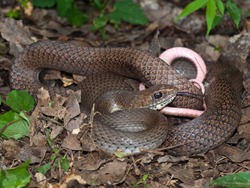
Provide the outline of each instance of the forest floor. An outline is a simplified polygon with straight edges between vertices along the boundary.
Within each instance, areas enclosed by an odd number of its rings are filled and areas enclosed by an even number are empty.
[[[245,88],[242,98],[242,118],[239,126],[232,137],[225,143],[211,151],[190,157],[184,156],[180,157],[170,156],[163,152],[154,152],[120,158],[106,153],[96,148],[91,138],[88,134],[89,124],[81,122],[86,116],[80,112],[79,102],[76,98],[59,96],[54,99],[54,105],[48,106],[49,94],[42,90],[38,98],[37,106],[30,115],[31,127],[29,127],[29,136],[17,140],[0,138],[1,168],[14,167],[30,159],[28,170],[31,175],[30,187],[144,187],[208,187],[211,181],[225,175],[248,171],[250,167],[250,110],[249,106],[250,74],[249,62],[250,48],[250,22],[245,18],[242,23],[240,29],[235,29],[231,20],[227,18],[206,38],[206,24],[204,12],[198,12],[176,23],[173,21],[184,7],[179,1],[153,1],[147,5],[146,1],[140,1],[149,22],[146,26],[140,26],[123,23],[117,28],[110,24],[106,25],[106,34],[105,38],[98,32],[93,32],[91,22],[77,28],[68,24],[66,20],[59,17],[55,9],[44,9],[32,8],[29,14],[24,14],[22,20],[14,20],[3,16],[12,8],[14,4],[1,5],[0,40],[0,60],[1,64],[0,79],[0,92],[4,98],[11,91],[8,73],[15,57],[28,45],[40,40],[58,40],[66,42],[73,42],[83,46],[94,47],[129,47],[142,50],[149,50],[153,39],[157,31],[159,32],[158,40],[162,51],[174,47],[187,47],[199,53],[206,63],[222,60],[233,61],[234,65],[243,72],[244,76],[243,84]],[[63,73],[56,71],[48,71],[46,79],[67,80],[67,82],[76,82]],[[51,164],[48,172],[44,174],[37,172],[37,168],[46,164]],[[97,13],[91,9],[87,12],[92,17]],[[247,2],[239,5],[241,8],[250,7]],[[64,171],[62,165],[69,165],[68,172]],[[7,112],[6,106],[2,106],[1,113]],[[60,159],[62,164],[55,163],[56,159]],[[72,131],[79,130],[77,134]],[[74,123],[68,119],[74,119]]]

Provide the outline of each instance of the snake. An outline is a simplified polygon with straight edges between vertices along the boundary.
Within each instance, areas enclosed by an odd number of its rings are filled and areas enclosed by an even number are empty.
[[[23,89],[27,90],[33,94],[36,94],[39,88],[44,87],[53,95],[57,93],[66,94],[66,89],[62,87],[48,87],[40,80],[40,72],[44,69],[53,69],[67,72],[73,74],[83,75],[87,77],[78,87],[82,90],[82,99],[81,106],[87,107],[89,111],[91,106],[99,100],[103,103],[95,106],[102,112],[95,115],[92,130],[92,135],[97,146],[101,149],[110,153],[117,151],[122,151],[129,154],[134,154],[139,153],[145,149],[151,150],[160,147],[169,148],[165,151],[172,155],[192,155],[205,152],[214,148],[225,142],[235,131],[241,119],[241,86],[242,82],[241,73],[234,67],[227,65],[226,68],[212,78],[205,94],[205,98],[207,109],[202,115],[186,123],[178,125],[169,125],[167,118],[158,111],[147,108],[130,108],[123,110],[116,107],[110,107],[113,102],[113,98],[121,104],[115,106],[122,106],[128,102],[119,102],[123,97],[116,97],[122,89],[115,85],[123,84],[128,79],[136,80],[142,82],[148,87],[167,84],[175,87],[183,93],[189,93],[193,95],[176,95],[171,103],[172,106],[198,109],[202,108],[203,102],[200,98],[195,96],[203,96],[198,88],[159,58],[146,51],[128,48],[103,48],[85,47],[71,42],[49,41],[39,41],[28,46],[15,59],[10,71],[10,84],[12,89]],[[107,102],[109,107],[104,107],[106,98],[111,98],[111,102]],[[97,97],[104,93],[106,97],[102,95],[100,100]],[[126,94],[122,96],[129,96],[133,94]],[[105,112],[109,110],[114,113]]]

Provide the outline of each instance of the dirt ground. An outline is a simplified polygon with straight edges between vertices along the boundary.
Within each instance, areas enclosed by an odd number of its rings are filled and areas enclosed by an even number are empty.
[[[209,36],[205,38],[206,26],[204,11],[199,11],[176,23],[172,22],[188,2],[175,0],[169,1],[140,0],[139,2],[147,15],[149,22],[146,26],[133,25],[124,23],[118,28],[108,24],[106,28],[106,40],[97,32],[91,31],[91,22],[78,28],[70,26],[65,19],[59,18],[55,9],[42,9],[32,8],[30,15],[26,14],[20,21],[3,17],[15,3],[1,5],[0,14],[1,18],[0,25],[1,36],[0,41],[0,85],[0,92],[3,97],[11,90],[8,78],[8,73],[15,57],[28,45],[39,40],[49,40],[72,41],[80,45],[92,47],[129,47],[144,50],[149,50],[154,36],[159,30],[158,40],[162,51],[177,46],[190,48],[200,54],[206,63],[211,62],[224,61],[234,65],[242,72],[244,79],[243,83],[244,89],[242,96],[242,118],[239,126],[232,137],[225,143],[213,150],[198,155],[178,157],[168,155],[164,152],[146,153],[134,156],[119,158],[105,153],[96,148],[89,134],[89,125],[84,113],[80,112],[79,103],[76,92],[67,97],[58,97],[54,99],[54,105],[48,107],[49,95],[43,90],[39,95],[37,105],[31,115],[31,124],[29,137],[18,140],[6,140],[0,137],[0,145],[1,165],[6,167],[15,166],[30,158],[29,171],[31,175],[30,187],[132,187],[209,187],[209,181],[228,174],[249,171],[250,167],[250,110],[249,106],[250,102],[250,23],[248,19],[244,18],[239,29],[235,29],[231,20],[227,16],[222,22]],[[49,137],[59,151],[58,155],[65,156],[70,163],[70,169],[66,173],[53,162],[50,171],[43,175],[35,170],[40,166],[51,162],[51,156],[54,151],[52,147],[48,142]],[[77,76],[73,81],[64,74],[57,71],[51,71],[46,75],[48,79],[68,79],[66,83],[76,82]],[[248,1],[238,1],[238,5],[243,9],[250,6]],[[87,9],[91,18],[97,13]],[[6,111],[6,107],[2,107],[1,112]],[[78,130],[77,134],[72,132]]]

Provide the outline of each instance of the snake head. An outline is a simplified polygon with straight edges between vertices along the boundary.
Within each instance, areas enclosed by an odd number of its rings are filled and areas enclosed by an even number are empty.
[[[173,101],[176,95],[178,90],[175,86],[165,84],[161,84],[159,85],[153,86],[147,89],[140,91],[137,92],[134,98],[131,103],[131,108],[148,108],[154,110],[160,110],[167,105]]]

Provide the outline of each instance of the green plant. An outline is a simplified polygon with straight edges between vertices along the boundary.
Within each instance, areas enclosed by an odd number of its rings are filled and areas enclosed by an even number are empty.
[[[113,1],[109,0],[89,0],[91,7],[87,8],[95,8],[99,13],[95,18],[94,16],[92,23],[93,23],[92,28],[93,31],[99,31],[104,38],[105,36],[105,28],[108,23],[114,24],[117,29],[119,26],[122,21],[132,24],[145,25],[149,22],[148,21],[143,11],[138,4],[135,3],[131,0],[117,0],[112,4]],[[66,17],[69,23],[77,27],[78,27],[85,23],[89,22],[89,17],[86,13],[82,12],[77,8],[74,0],[19,0],[17,0],[21,2],[21,6],[25,6],[25,4],[29,1],[35,6],[41,8],[51,8],[56,6],[59,16]],[[19,13],[12,10],[7,14],[8,17],[17,18],[19,17]]]
[[[26,136],[28,136],[29,128],[29,117],[27,116],[27,112],[30,112],[34,107],[35,102],[33,98],[27,91],[19,90],[13,90],[7,95],[6,100],[3,100],[0,96],[0,104],[3,103],[8,106],[9,106],[11,110],[1,115],[0,116],[0,136],[7,139],[12,138],[16,139],[16,140]]]
[[[29,0],[17,0],[17,1],[20,5],[21,6],[18,8],[12,9],[10,9],[6,15],[7,17],[11,18],[18,19],[20,18],[20,7],[22,8],[23,9],[27,8],[28,6],[28,4]]]
[[[229,188],[241,188],[250,187],[250,173],[248,172],[242,172],[234,174],[224,176],[212,181],[210,184],[210,186],[226,187]]]
[[[104,37],[105,33],[105,28],[108,22],[113,23],[117,29],[119,27],[121,22],[123,21],[128,23],[141,25],[145,25],[149,22],[148,21],[143,11],[138,4],[132,2],[134,1],[130,0],[118,0],[114,2],[113,8],[111,12],[108,12],[107,9],[108,4],[110,4],[110,0],[103,1],[99,0],[92,0],[93,5],[99,10],[100,14],[96,17],[95,17],[93,21],[93,25],[92,29],[95,31],[100,31],[100,32]]]
[[[40,172],[40,173],[45,174],[51,169],[51,165],[54,164],[55,164],[58,169],[60,165],[60,167],[66,172],[69,170],[70,166],[70,162],[67,160],[66,155],[62,156],[61,154],[60,156],[60,151],[56,146],[56,144],[52,141],[48,135],[47,134],[48,142],[48,143],[52,149],[53,152],[51,156],[50,157],[50,163],[47,163],[43,165],[36,169]]]
[[[30,0],[34,6],[35,5],[36,7],[45,8],[51,8],[55,6],[56,5],[59,16],[64,17],[66,17],[69,23],[73,25],[78,27],[85,23],[89,20],[89,17],[84,13],[78,10],[74,2],[74,0]]]
[[[17,19],[21,16],[20,15],[19,10],[17,10],[11,9],[11,11],[10,9],[6,15],[7,17]]]
[[[236,27],[238,28],[240,23],[241,17],[241,11],[238,7],[233,1],[234,0],[227,0],[226,3],[223,3],[222,0],[194,0],[194,1],[188,4],[184,9],[178,16],[176,19],[177,21],[182,18],[187,16],[195,11],[204,7],[206,8],[206,14],[207,30],[206,35],[209,35],[210,31],[219,24],[225,13],[228,12],[230,16],[233,20]]]
[[[149,174],[145,174],[144,176],[143,174],[143,177],[139,179],[136,183],[133,183],[133,188],[139,188],[139,185],[143,185],[144,188],[147,188],[147,180],[149,176]]]
[[[18,187],[25,187],[30,181],[30,175],[28,171],[27,170],[28,164],[29,166],[29,161],[26,161],[26,162],[16,167],[7,169],[0,169],[0,186],[1,188]]]

